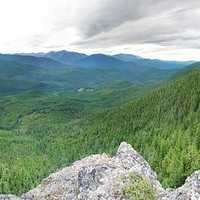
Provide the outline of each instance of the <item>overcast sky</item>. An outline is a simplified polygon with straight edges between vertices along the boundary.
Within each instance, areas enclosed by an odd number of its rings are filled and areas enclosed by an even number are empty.
[[[0,52],[4,53],[49,51],[54,50],[69,50],[78,51],[86,53],[95,53],[99,52],[111,54],[122,52],[135,54],[146,57],[172,60],[191,60],[193,59],[200,60],[200,0],[0,0]]]

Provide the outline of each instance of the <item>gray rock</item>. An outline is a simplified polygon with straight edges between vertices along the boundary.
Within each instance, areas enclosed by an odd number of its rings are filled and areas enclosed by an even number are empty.
[[[148,180],[154,190],[158,200],[200,200],[200,171],[195,172],[192,176],[188,178],[183,186],[175,190],[164,190],[158,180],[156,174],[142,156],[137,153],[129,144],[123,142],[120,146],[115,156],[111,157],[105,154],[99,155],[93,155],[76,162],[71,166],[63,169],[51,175],[43,181],[39,186],[23,195],[19,198],[12,196],[0,196],[0,200],[129,200],[123,196],[123,188],[130,184],[129,173],[136,173]]]
[[[0,200],[21,200],[21,199],[13,195],[0,195]]]
[[[117,159],[125,169],[134,171],[135,172],[142,176],[144,176],[150,181],[154,188],[158,192],[162,192],[163,190],[163,189],[160,183],[157,179],[157,175],[156,174],[151,168],[147,161],[139,154],[133,149],[131,145],[124,142],[119,146],[115,159]]]
[[[200,200],[200,171],[195,171],[191,176],[187,178],[184,185],[174,190],[167,190],[160,196],[160,200]]]

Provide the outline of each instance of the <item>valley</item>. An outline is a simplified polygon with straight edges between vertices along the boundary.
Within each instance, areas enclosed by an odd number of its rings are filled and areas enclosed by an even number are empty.
[[[0,193],[14,194],[19,195],[38,185],[42,179],[58,169],[86,156],[92,154],[105,152],[113,155],[121,142],[125,141],[131,144],[151,165],[158,175],[158,179],[164,187],[177,187],[183,184],[187,177],[200,168],[200,137],[199,133],[200,127],[199,117],[200,89],[200,63],[188,67],[188,63],[176,64],[169,62],[160,68],[156,67],[148,60],[143,59],[137,63],[130,61],[130,56],[128,62],[104,55],[97,55],[89,56],[76,54],[66,65],[67,58],[62,62],[58,59],[63,59],[63,51],[61,55],[57,52],[56,58],[43,55],[0,55],[0,82],[0,90]],[[87,88],[79,93],[79,88]],[[156,61],[163,64],[165,61]],[[172,66],[166,69],[167,64]]]

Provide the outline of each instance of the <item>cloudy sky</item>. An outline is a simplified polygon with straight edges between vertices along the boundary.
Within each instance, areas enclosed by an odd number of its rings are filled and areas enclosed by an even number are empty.
[[[0,0],[0,52],[4,53],[49,51],[54,50],[70,50],[88,53],[95,53],[99,52],[111,54],[122,52],[135,54],[146,57],[174,60],[191,60],[193,59],[200,60],[200,0]]]

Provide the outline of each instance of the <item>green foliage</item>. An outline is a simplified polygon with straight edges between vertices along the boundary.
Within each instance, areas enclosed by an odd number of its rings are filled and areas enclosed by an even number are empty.
[[[131,184],[130,182],[126,187],[124,187],[122,192],[124,197],[128,198],[130,200],[155,200],[155,194],[153,188],[147,179],[135,173],[130,173],[129,177],[127,178],[130,179]]]
[[[118,146],[123,141],[127,141],[148,160],[165,187],[176,187],[183,183],[184,179],[194,171],[200,168],[200,109],[199,105],[200,101],[200,70],[192,70],[177,79],[130,103],[124,104],[131,99],[143,95],[135,87],[127,86],[127,84],[120,90],[116,88],[103,89],[95,92],[95,94],[87,92],[82,94],[69,93],[60,95],[50,96],[34,92],[21,95],[11,96],[5,97],[0,99],[0,193],[11,193],[20,194],[36,186],[46,176],[57,169],[70,164],[74,161],[90,154],[106,152],[113,154]],[[119,97],[123,95],[123,100]]]
[[[124,140],[131,144],[147,159],[158,174],[159,178],[165,187],[173,187],[181,185],[185,178],[200,167],[199,140],[199,135],[200,125],[199,121],[200,117],[199,113],[200,93],[200,70],[193,70],[182,77],[168,84],[164,87],[155,90],[150,94],[130,104],[103,114],[98,116],[98,125],[96,122],[96,129],[86,131],[92,134],[86,139],[90,140],[90,137],[97,134],[102,136],[98,140],[98,144],[105,144],[104,149],[110,149],[109,145],[117,146],[120,142]],[[92,121],[93,127],[97,118]]]

